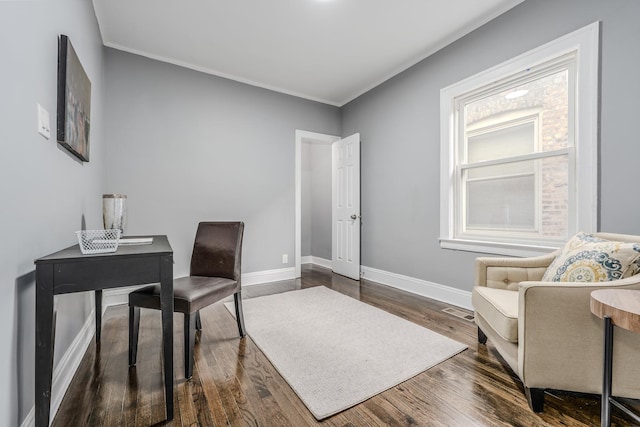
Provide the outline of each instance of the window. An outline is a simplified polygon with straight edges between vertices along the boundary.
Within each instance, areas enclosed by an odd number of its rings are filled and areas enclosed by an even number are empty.
[[[441,247],[510,255],[530,255],[543,253],[560,245],[579,230],[595,232],[597,221],[597,108],[598,22],[482,73],[441,90],[442,139],[441,204]]]

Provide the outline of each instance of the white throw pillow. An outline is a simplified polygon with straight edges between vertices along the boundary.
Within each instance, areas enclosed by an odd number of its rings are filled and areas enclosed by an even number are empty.
[[[605,240],[586,233],[580,232],[569,241],[548,268],[543,276],[542,281],[551,282],[603,282],[617,280],[635,275],[640,271],[640,244]]]

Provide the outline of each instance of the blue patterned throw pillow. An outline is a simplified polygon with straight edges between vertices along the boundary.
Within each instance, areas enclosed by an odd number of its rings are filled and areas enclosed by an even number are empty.
[[[548,268],[541,281],[552,282],[603,282],[617,280],[632,276],[640,272],[640,245],[636,243],[619,242],[602,239],[587,233],[580,232],[569,241]]]

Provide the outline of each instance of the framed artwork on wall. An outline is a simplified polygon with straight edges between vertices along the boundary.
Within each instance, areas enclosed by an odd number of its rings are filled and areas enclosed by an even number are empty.
[[[91,83],[67,35],[60,35],[58,42],[58,74],[57,97],[57,141],[72,154],[85,162],[89,161],[90,118],[91,96]]]

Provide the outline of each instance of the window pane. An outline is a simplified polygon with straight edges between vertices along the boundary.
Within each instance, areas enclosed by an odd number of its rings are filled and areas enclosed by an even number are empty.
[[[516,125],[483,132],[474,136],[469,136],[467,142],[467,160],[469,163],[495,159],[528,154],[535,152],[535,128],[534,121],[522,124]]]
[[[569,231],[569,161],[568,156],[556,156],[539,160],[541,172],[540,190],[541,222],[541,234],[547,237],[554,238],[567,239]]]
[[[512,230],[520,230],[524,229],[531,230],[535,229],[535,175],[502,178],[484,179],[467,182],[468,208],[468,214],[467,227]]]
[[[479,231],[499,230],[513,232],[529,232],[542,237],[567,238],[569,213],[568,185],[569,179],[568,156],[563,155],[540,159],[467,169],[463,171],[462,180],[466,206],[465,230],[468,234]]]
[[[569,91],[568,80],[569,72],[565,69],[529,82],[513,85],[501,91],[464,104],[463,115],[464,132],[467,138],[466,152],[469,160],[476,155],[477,151],[492,152],[494,157],[481,156],[483,160],[507,157],[511,156],[510,152],[514,151],[520,154],[524,147],[522,136],[525,129],[519,128],[523,121],[528,123],[527,131],[532,132],[532,123],[537,121],[539,135],[533,145],[527,145],[528,152],[550,151],[569,147]],[[493,142],[484,141],[483,150],[474,149],[478,136],[483,133],[488,133],[486,137],[494,138]],[[494,129],[508,127],[507,135]],[[487,148],[492,143],[494,148]],[[527,138],[533,137],[530,133]]]

